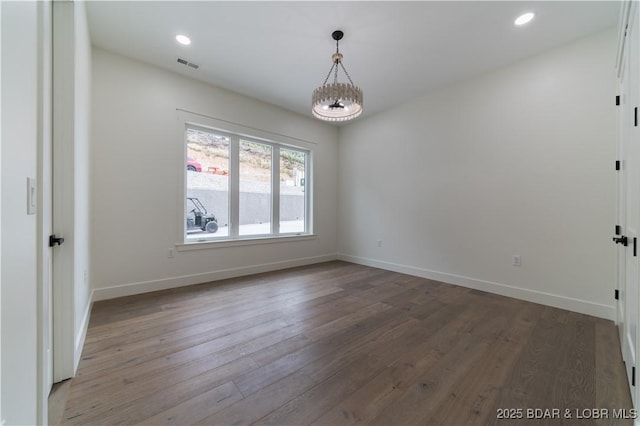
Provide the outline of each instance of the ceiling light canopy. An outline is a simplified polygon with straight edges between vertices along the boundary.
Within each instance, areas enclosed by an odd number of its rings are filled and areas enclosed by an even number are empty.
[[[190,38],[185,35],[184,35],[181,34],[176,36],[176,40],[180,43],[184,45],[190,45],[191,43],[191,42]]]
[[[528,12],[523,14],[517,18],[513,23],[517,26],[521,26],[526,24],[532,20],[535,16],[536,15],[532,12]]]
[[[339,51],[339,42],[345,34],[341,31],[337,30],[332,33],[332,37],[336,42],[336,52],[332,56],[332,60],[333,64],[323,84],[314,90],[312,96],[312,111],[314,116],[319,119],[327,121],[345,121],[357,118],[362,113],[363,99],[363,94],[361,89],[354,84],[342,63],[343,56]],[[338,73],[340,67],[348,79],[348,83],[338,83]],[[326,84],[333,72],[333,83]]]

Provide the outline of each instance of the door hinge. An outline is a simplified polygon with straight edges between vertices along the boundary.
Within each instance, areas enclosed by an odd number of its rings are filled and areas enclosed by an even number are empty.
[[[615,300],[619,300],[619,291],[620,290],[616,289],[614,291],[614,298]]]
[[[638,125],[638,107],[635,107],[634,110],[634,127],[637,127]]]
[[[637,257],[637,239],[635,236],[633,239],[633,256],[636,257]]]
[[[632,386],[635,386],[636,378],[636,371],[635,366],[632,366],[631,381]]]
[[[616,160],[615,165],[615,170],[618,171],[621,169],[621,162],[620,160]]]
[[[615,225],[615,235],[621,235],[622,231],[621,233],[621,226],[619,225]]]
[[[616,95],[615,102],[616,102],[616,106],[619,106],[620,104],[620,95]]]

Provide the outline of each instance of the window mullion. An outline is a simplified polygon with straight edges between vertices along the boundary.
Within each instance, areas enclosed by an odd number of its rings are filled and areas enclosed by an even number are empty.
[[[276,235],[280,234],[280,147],[276,145],[273,146],[272,173],[271,179],[272,191],[272,206],[271,210],[272,214],[272,234]]]
[[[239,234],[239,172],[239,154],[240,150],[239,145],[239,137],[236,135],[232,135],[230,146],[230,169],[229,174],[230,178],[229,205],[230,213],[229,211],[230,223],[229,236],[232,238],[236,238]]]
[[[305,156],[305,177],[304,192],[305,190],[304,209],[305,226],[304,233],[311,233],[313,229],[313,221],[314,215],[312,214],[314,193],[313,190],[314,185],[313,182],[313,164],[312,153],[308,152]]]

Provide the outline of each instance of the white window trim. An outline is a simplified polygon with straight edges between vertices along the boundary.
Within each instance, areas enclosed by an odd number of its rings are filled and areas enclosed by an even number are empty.
[[[301,235],[293,234],[282,234],[277,236],[231,239],[197,241],[185,243],[180,243],[175,245],[177,251],[182,252],[199,250],[241,246],[279,243],[312,240],[319,238],[316,234],[305,234]]]
[[[203,115],[184,110],[178,109],[178,131],[181,150],[179,169],[182,183],[178,204],[180,224],[176,247],[178,251],[187,251],[243,245],[262,244],[318,238],[313,232],[314,202],[313,181],[314,183],[313,159],[315,143]],[[229,236],[204,238],[191,241],[186,240],[186,233],[185,207],[187,191],[187,176],[184,164],[187,154],[186,133],[188,127],[215,132],[230,138],[229,167],[230,184],[229,189]],[[232,221],[239,216],[239,140],[252,141],[272,146],[271,234],[249,235],[238,235],[240,226]],[[305,232],[279,233],[280,186],[279,181],[280,147],[305,152]]]

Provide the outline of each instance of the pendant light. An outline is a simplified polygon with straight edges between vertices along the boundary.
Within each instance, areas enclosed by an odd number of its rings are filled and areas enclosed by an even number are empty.
[[[355,86],[344,66],[342,62],[343,56],[339,50],[339,42],[345,34],[341,31],[337,30],[332,33],[332,37],[336,42],[336,51],[332,56],[332,66],[323,84],[314,90],[312,96],[312,111],[314,116],[319,119],[327,121],[345,121],[357,118],[362,113],[363,99],[363,95],[362,91],[359,87]],[[338,75],[339,69],[341,69],[348,79],[348,83],[338,83]],[[328,84],[327,83],[333,73],[333,82]]]

